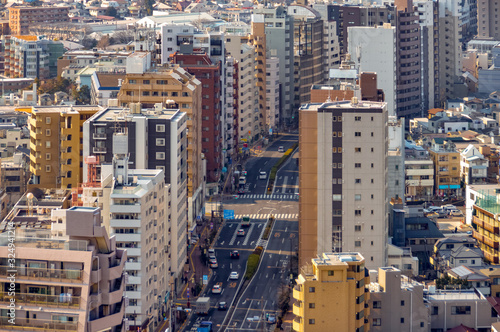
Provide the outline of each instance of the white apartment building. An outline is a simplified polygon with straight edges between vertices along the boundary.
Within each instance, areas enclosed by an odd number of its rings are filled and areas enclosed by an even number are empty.
[[[489,160],[473,145],[471,144],[460,153],[460,162],[461,176],[462,180],[465,184],[482,183],[486,183],[487,177],[487,172],[489,164]]]
[[[248,39],[248,35],[236,34],[226,34],[225,41],[226,50],[238,63],[238,124],[238,136],[239,141],[245,140],[250,141],[256,134],[260,134],[259,123],[259,116],[258,89],[256,85],[257,79],[255,75],[255,68],[256,64],[255,55],[255,48],[251,45],[244,42]]]
[[[373,102],[359,101],[355,97],[353,100],[321,104],[309,104],[301,106],[299,119],[300,145],[301,155],[299,169],[299,186],[301,194],[299,201],[299,264],[314,254],[322,252],[360,252],[365,258],[368,269],[386,265],[387,259],[388,220],[387,180],[388,130],[387,104],[383,102]]]
[[[110,195],[103,199],[104,205],[109,205],[109,226],[110,234],[115,236],[117,248],[126,248],[128,258],[124,269],[128,274],[128,280],[125,293],[129,300],[129,305],[126,309],[125,314],[129,321],[131,326],[139,327],[146,318],[151,317],[154,322],[159,322],[162,317],[162,309],[157,298],[164,299],[166,294],[171,288],[172,281],[169,274],[171,259],[171,253],[169,248],[171,229],[169,186],[165,184],[165,178],[163,170],[144,170],[128,169],[128,158],[114,159],[112,165],[102,165],[102,178],[112,177],[116,180],[111,183]]]
[[[358,69],[358,72],[377,72],[377,87],[383,90],[389,116],[396,115],[396,65],[396,33],[395,28],[390,26],[390,24],[384,24],[384,26],[370,27],[348,27],[348,50]]]
[[[229,162],[229,158],[232,158],[237,151],[237,136],[236,138],[237,120],[234,115],[238,111],[238,107],[235,103],[234,95],[238,90],[238,82],[235,69],[235,59],[231,56],[227,56],[225,62],[225,78],[224,80],[225,88],[221,94],[225,94],[225,106],[222,107],[223,128],[222,135],[223,135],[222,144],[223,144],[222,149],[227,152],[224,156],[225,162]]]
[[[279,68],[279,57],[269,57],[266,61],[266,104],[268,119],[266,119],[266,123],[269,128],[276,130],[279,124],[280,96]]]

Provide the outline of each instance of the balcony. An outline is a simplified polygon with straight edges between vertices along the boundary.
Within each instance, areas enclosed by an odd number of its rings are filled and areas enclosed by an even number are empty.
[[[497,249],[499,248],[499,242],[497,241],[495,241],[486,236],[483,236],[483,243],[487,245],[492,248]]]
[[[484,224],[483,220],[480,219],[474,216],[472,220],[472,222],[482,228],[484,228]]]
[[[140,242],[141,240],[141,234],[139,233],[115,233],[116,241],[119,242]]]
[[[140,214],[141,212],[141,205],[139,204],[112,204],[110,207],[110,213],[136,213]],[[129,221],[131,220],[129,219],[123,219]]]
[[[82,326],[77,322],[60,322],[52,320],[33,319],[33,318],[28,319],[24,318],[16,317],[15,324],[10,324],[7,317],[0,317],[0,329],[3,330],[31,331],[47,332],[72,331],[76,331],[83,330],[83,326]]]
[[[304,317],[304,307],[302,303],[300,302],[295,302],[293,305],[293,314],[297,316]]]
[[[107,151],[106,147],[93,147],[93,153],[96,154],[100,153],[101,154],[105,154]]]
[[[499,257],[494,255],[495,254],[488,253],[490,252],[483,251],[484,256],[486,260],[494,264],[498,264],[499,262]]]
[[[52,295],[41,294],[23,293],[16,293],[16,305],[28,305],[49,307],[68,308],[79,309],[81,300],[80,296],[67,296],[66,294]],[[0,302],[5,303],[10,303],[11,297],[7,297],[7,293],[0,293]]]
[[[304,330],[304,325],[301,318],[299,317],[295,317],[293,320],[293,331],[298,332],[303,332]]]
[[[303,301],[303,297],[304,297],[303,293],[298,286],[295,286],[293,289],[293,298],[297,300]]]
[[[473,231],[473,238],[482,243],[484,242],[483,240],[484,236],[479,233],[475,231]]]
[[[109,315],[99,318],[95,318],[91,317],[88,323],[89,327],[89,331],[100,331],[108,329],[115,326],[121,326],[124,316],[125,305],[121,301],[121,303],[115,306],[115,310]]]
[[[55,269],[31,268],[23,267],[16,267],[17,273],[17,279],[21,280],[24,279],[30,280],[49,281],[58,282],[75,283],[79,283],[83,281],[83,270],[73,270],[65,269],[61,270]],[[7,271],[12,268],[8,266],[0,266],[0,277],[6,277],[10,275]]]
[[[102,296],[103,304],[106,305],[111,305],[116,303],[120,303],[123,298],[123,294],[125,282],[125,278],[122,277],[117,284],[116,281],[113,282],[115,287],[111,288],[108,293],[104,292]]]
[[[96,283],[98,283],[102,278],[102,269],[99,267],[98,269],[94,270],[91,271],[90,280],[91,284]]]
[[[499,231],[499,227],[497,226],[492,225],[489,223],[478,218],[474,216],[473,218],[473,222],[477,224],[479,226],[490,232],[497,234]]]
[[[140,271],[141,269],[141,263],[139,262],[126,262],[125,265],[125,270],[130,271],[128,270],[133,270]]]
[[[105,140],[107,137],[108,136],[104,133],[93,133],[93,138],[94,140],[101,139]]]

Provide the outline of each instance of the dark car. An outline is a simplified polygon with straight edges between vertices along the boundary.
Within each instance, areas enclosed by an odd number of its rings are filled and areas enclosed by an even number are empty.
[[[230,258],[237,259],[239,259],[239,252],[235,250],[230,253]]]
[[[218,305],[218,310],[227,310],[227,306],[226,302],[219,302]]]

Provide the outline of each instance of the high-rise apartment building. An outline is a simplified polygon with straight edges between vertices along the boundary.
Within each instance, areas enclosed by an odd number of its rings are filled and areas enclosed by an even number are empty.
[[[377,86],[384,91],[384,101],[386,102],[389,115],[396,115],[397,81],[396,82],[397,70],[395,63],[397,62],[396,29],[389,24],[387,23],[382,26],[372,27],[351,27],[347,30],[349,35],[348,41],[350,58],[352,58],[359,72],[368,71],[377,73]]]
[[[32,175],[30,185],[34,187],[47,188],[76,188],[83,179],[83,159],[81,153],[83,146],[83,135],[81,129],[85,121],[101,109],[97,106],[33,106],[26,109],[30,116],[30,171]]]
[[[267,134],[269,129],[267,105],[267,74],[266,76],[267,68],[266,64],[267,56],[267,51],[264,15],[260,14],[252,14],[251,29],[251,33],[249,41],[255,48],[255,59],[256,63],[255,70],[256,82],[258,94],[259,120],[259,129],[261,135]]]
[[[265,25],[266,45],[268,52],[268,57],[277,57],[279,60],[279,82],[280,104],[279,121],[278,126],[282,126],[291,122],[292,114],[296,111],[293,100],[294,98],[294,41],[293,16],[287,14],[286,8],[282,6],[274,7],[260,5],[254,10],[254,14],[263,14]]]
[[[477,32],[479,38],[492,38],[497,41],[500,40],[500,20],[498,17],[498,8],[499,4],[497,0],[477,0],[477,24],[478,28]]]
[[[160,103],[171,106],[187,114],[187,155],[188,205],[189,209],[188,220],[191,224],[202,212],[204,196],[204,171],[202,155],[202,138],[201,134],[202,124],[202,91],[201,82],[177,64],[160,70],[152,71],[147,70],[147,61],[142,59],[135,64],[129,66],[129,59],[132,63],[134,58],[141,57],[141,53],[137,53],[128,59],[127,66],[127,75],[118,95],[119,105],[126,106],[132,103],[140,103],[139,108],[153,108],[155,104]]]
[[[49,6],[45,7],[41,6],[40,7],[34,6],[22,6],[20,7],[13,7],[9,8],[9,21],[10,33],[13,35],[29,35],[29,31],[30,27],[34,27],[39,25],[44,26],[59,24],[63,24],[69,21],[68,12],[69,14],[69,7]]]
[[[500,205],[497,203],[499,198],[498,189],[484,189],[478,191],[476,195],[470,195],[475,197],[475,201],[472,207],[472,216],[473,238],[477,240],[479,248],[481,249],[484,255],[484,259],[491,264],[499,264],[500,260],[499,241],[497,234],[499,233],[500,222],[499,217],[500,209]]]
[[[279,127],[280,119],[280,81],[279,68],[280,66],[278,57],[269,57],[266,62],[266,90],[266,117],[267,115],[266,124],[269,129],[275,130]]]
[[[150,170],[163,170],[165,184],[170,184],[171,205],[168,211],[169,215],[161,218],[171,220],[170,239],[171,256],[170,261],[171,272],[178,276],[186,260],[186,248],[188,228],[187,212],[188,208],[187,183],[187,138],[187,115],[179,110],[165,110],[160,107],[153,111],[140,110],[137,104],[131,104],[132,109],[111,108],[101,111],[87,121],[83,127],[84,142],[83,155],[87,160],[85,166],[86,174],[92,174],[90,156],[99,157],[98,169],[100,164],[112,164],[115,156],[128,157],[129,174],[133,174],[132,169],[145,171]],[[135,190],[140,190],[140,182],[133,183],[134,176],[140,176],[140,172],[136,175],[132,175],[132,184]],[[102,173],[96,168],[95,175],[102,178]],[[86,176],[83,182],[88,183],[94,181]],[[107,211],[106,202],[103,202],[103,211]],[[117,227],[113,223],[111,219],[109,227]],[[142,219],[133,218],[136,223]],[[142,209],[138,204],[135,210]],[[121,213],[115,210],[108,213]],[[118,200],[115,204],[121,204]]]
[[[359,101],[354,97],[352,101],[305,105],[300,109],[299,134],[299,143],[301,154],[299,162],[299,186],[301,194],[299,200],[299,264],[304,265],[319,253],[326,252],[358,251],[367,258],[366,265],[370,267],[386,266],[387,218],[387,123],[388,119],[386,103]]]
[[[367,287],[370,281],[364,258],[359,252],[343,252],[341,253],[323,253],[316,258],[312,258],[312,263],[304,267],[296,280],[297,283],[293,290],[293,296],[296,301],[293,305],[293,312],[295,316],[293,323],[293,330],[303,332],[326,331],[353,332],[370,331],[370,323],[368,319],[370,312],[370,308],[368,304],[370,300],[370,294]]]
[[[32,35],[12,36],[2,36],[2,50],[5,58],[4,65],[4,72],[6,76],[14,78],[34,78],[47,79],[57,76],[57,59],[65,53],[64,47],[62,42],[45,39],[41,37]]]
[[[5,313],[0,320],[0,329],[35,330],[94,332],[105,330],[113,332],[122,331],[127,328],[124,318],[126,307],[126,300],[124,294],[127,275],[124,271],[127,254],[125,250],[116,247],[116,237],[110,237],[101,223],[101,214],[99,208],[75,207],[68,209],[57,208],[40,197],[39,201],[30,192],[23,197],[0,225],[0,257],[1,261],[0,274],[4,280],[0,283],[5,292],[1,300],[5,308],[11,301],[7,294],[10,283],[7,278],[12,275],[12,269],[16,270],[15,281],[15,324],[9,323]],[[15,267],[11,266],[8,259],[10,255],[8,243],[11,243],[9,232],[15,229],[16,236],[15,241],[16,254]]]
[[[419,20],[419,15],[414,9],[412,0],[395,0],[396,12],[396,51],[397,49],[396,75],[397,88],[396,95],[396,115],[399,117],[412,118],[423,113],[422,105],[421,86],[422,82],[421,71],[421,40]]]
[[[220,177],[223,164],[222,152],[222,142],[221,103],[220,99],[221,95],[221,63],[213,63],[205,52],[194,52],[190,54],[185,54],[177,52],[171,55],[171,62],[179,65],[201,81],[202,107],[202,113],[201,130],[202,142],[201,151],[204,155],[207,164],[206,169],[207,182],[218,182]]]

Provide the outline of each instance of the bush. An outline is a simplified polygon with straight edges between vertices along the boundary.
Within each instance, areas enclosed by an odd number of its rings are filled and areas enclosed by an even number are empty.
[[[245,275],[245,277],[247,280],[251,279],[257,270],[260,258],[260,255],[256,254],[251,254],[248,259],[247,263],[247,267]]]

